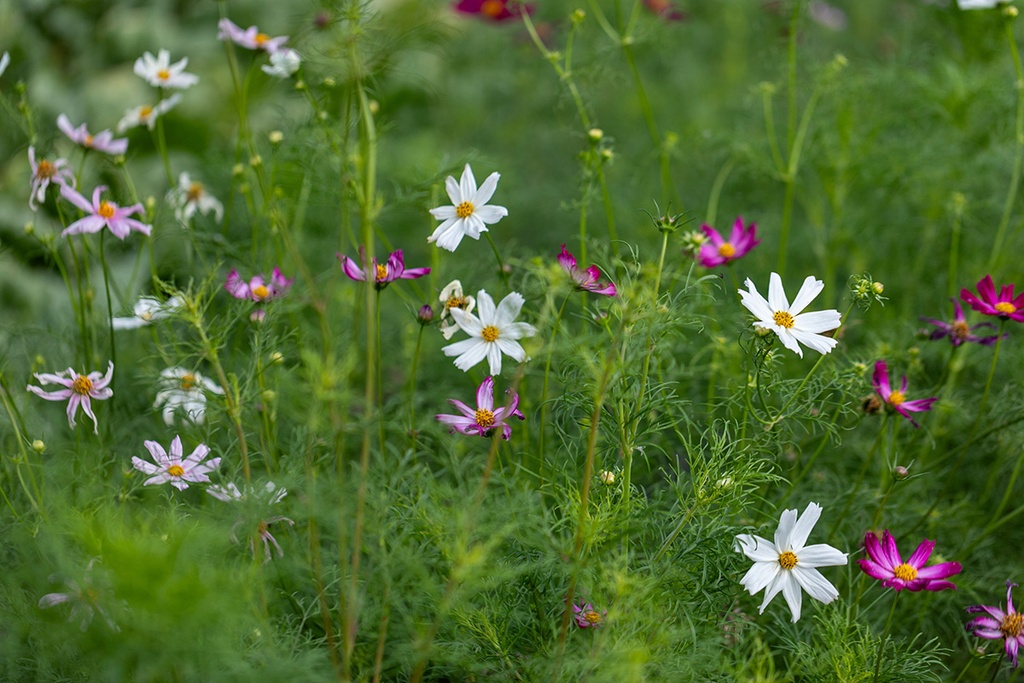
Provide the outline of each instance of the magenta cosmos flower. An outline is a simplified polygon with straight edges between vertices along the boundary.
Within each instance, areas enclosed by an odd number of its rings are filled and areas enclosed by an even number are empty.
[[[657,15],[662,19],[668,21],[683,21],[687,19],[687,15],[683,12],[674,4],[668,0],[644,0],[644,6],[651,12]]]
[[[566,250],[566,244],[561,244],[561,252],[557,258],[562,269],[571,277],[577,289],[607,296],[616,296],[616,286],[610,282],[603,286],[599,281],[601,274],[596,266],[592,265],[585,270],[579,270],[575,257]]]
[[[1016,612],[1012,600],[1012,588],[1018,585],[1007,580],[1007,588],[1006,611],[1002,610],[997,607],[980,605],[972,606],[966,608],[967,613],[975,613],[984,612],[989,616],[978,616],[966,624],[966,630],[976,637],[995,640],[1004,639],[1005,652],[1015,669],[1018,665],[1018,649],[1024,645],[1024,614]]]
[[[866,533],[864,542],[868,558],[857,560],[862,569],[868,576],[880,580],[883,586],[898,591],[905,589],[915,592],[923,590],[934,591],[949,589],[956,589],[956,585],[944,579],[960,572],[962,568],[959,562],[945,562],[927,567],[923,566],[928,559],[935,545],[935,541],[923,540],[906,562],[902,560],[895,541],[889,531],[885,529],[881,542],[872,531]]]
[[[756,224],[752,223],[744,228],[742,217],[738,217],[734,223],[730,235],[729,240],[725,240],[719,232],[710,226],[703,224],[701,229],[710,241],[702,246],[697,256],[702,266],[710,268],[731,263],[745,255],[761,242],[756,239]]]
[[[460,13],[477,15],[491,21],[500,22],[520,16],[524,11],[528,14],[533,14],[533,5],[528,3],[521,3],[514,0],[461,0],[453,5],[454,9]]]
[[[104,130],[94,135],[89,133],[84,123],[77,128],[73,127],[66,115],[60,114],[57,120],[57,126],[67,137],[77,144],[88,149],[94,149],[101,152],[113,155],[125,154],[128,146],[128,140],[124,138],[114,139],[112,131]]]
[[[378,263],[375,257],[371,259],[371,263],[365,270],[361,269],[355,260],[339,253],[337,255],[344,273],[351,279],[357,281],[366,281],[372,278],[377,290],[381,290],[396,279],[414,279],[422,277],[430,273],[431,269],[427,267],[405,269],[403,251],[399,249],[391,253],[386,263]],[[365,262],[365,249],[360,247],[361,260]]]
[[[502,438],[509,440],[512,430],[506,420],[513,416],[523,420],[524,416],[518,409],[519,400],[517,394],[510,389],[505,392],[511,396],[508,406],[494,409],[493,392],[494,383],[492,377],[488,376],[479,386],[476,398],[478,406],[475,410],[455,399],[449,399],[450,403],[463,414],[461,415],[438,414],[435,419],[451,426],[452,433],[456,431],[468,435],[478,435],[482,437],[490,437],[497,429],[502,428]]]
[[[1020,322],[1024,322],[1024,293],[1014,298],[1014,284],[1003,285],[997,297],[991,275],[986,275],[977,285],[977,290],[980,298],[965,288],[961,292],[960,297],[973,309],[986,315],[998,317],[1003,320],[1011,319]]]
[[[247,282],[241,278],[237,269],[230,271],[225,284],[225,288],[234,298],[251,300],[257,302],[262,302],[282,296],[292,284],[293,279],[286,279],[278,267],[275,267],[268,282],[262,274],[255,275]]]
[[[42,384],[59,384],[66,388],[48,393],[38,386],[28,385],[27,390],[46,400],[57,401],[68,400],[67,411],[69,425],[72,429],[76,427],[75,416],[80,405],[94,423],[94,433],[98,433],[97,419],[91,408],[91,399],[102,400],[110,398],[114,392],[109,388],[114,368],[113,362],[108,362],[108,369],[105,375],[97,371],[86,375],[80,374],[71,368],[55,374],[45,373],[34,373],[35,378]]]
[[[84,217],[68,226],[61,234],[62,236],[85,233],[95,233],[106,227],[117,239],[124,240],[133,229],[147,236],[151,234],[152,226],[129,217],[144,211],[143,204],[137,203],[128,207],[121,207],[114,203],[106,200],[100,201],[100,195],[107,189],[104,185],[95,188],[91,202],[72,188],[64,184],[61,188],[62,197],[89,215]]]
[[[892,390],[885,360],[878,360],[875,365],[872,382],[876,391],[885,403],[888,409],[896,411],[910,421],[915,428],[919,427],[918,423],[911,417],[910,412],[922,412],[930,410],[932,405],[937,401],[937,397],[907,401],[905,393],[908,385],[906,374],[901,377],[901,386],[899,390]]]
[[[36,160],[33,146],[28,147],[28,153],[32,174],[29,205],[32,210],[36,211],[36,202],[41,203],[45,201],[45,193],[51,182],[55,183],[61,186],[68,185],[75,188],[75,179],[73,173],[65,159],[58,159],[52,162],[45,159]]]
[[[990,346],[998,340],[999,335],[985,336],[979,336],[972,334],[973,331],[982,328],[993,328],[994,324],[987,322],[979,323],[972,326],[968,326],[961,306],[955,298],[951,298],[955,312],[954,319],[950,322],[941,321],[933,318],[921,317],[922,320],[936,327],[929,335],[929,340],[937,340],[948,337],[953,346],[957,347],[966,342],[970,342]]]
[[[244,30],[225,17],[218,22],[218,40],[228,40],[242,47],[254,50],[263,50],[270,54],[272,54],[282,47],[284,43],[288,41],[288,36],[272,37],[259,31],[255,25]]]
[[[170,482],[172,486],[180,490],[188,488],[188,482],[197,483],[209,482],[208,473],[218,468],[222,458],[214,458],[205,463],[202,462],[211,451],[205,444],[199,444],[187,459],[182,460],[183,450],[179,435],[171,442],[169,455],[158,442],[145,440],[144,445],[150,453],[155,464],[144,461],[136,456],[131,459],[135,469],[152,476],[143,483],[147,486]]]
[[[579,628],[588,628],[601,626],[604,623],[607,612],[599,613],[593,609],[592,604],[588,602],[581,607],[573,603],[574,617],[575,622]]]

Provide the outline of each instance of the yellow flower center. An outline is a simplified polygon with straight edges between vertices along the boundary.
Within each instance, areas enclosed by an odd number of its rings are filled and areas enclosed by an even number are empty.
[[[892,570],[896,578],[906,581],[911,581],[917,578],[918,570],[907,563],[904,563],[897,566]]]
[[[468,304],[467,298],[463,296],[451,296],[446,300],[445,305],[446,310],[453,308],[465,309]]]
[[[488,342],[493,342],[497,340],[499,336],[499,331],[497,327],[491,326],[487,326],[482,329],[481,335],[484,340]]]
[[[184,473],[184,468],[180,465],[171,465],[167,470],[168,474],[175,477],[181,477]]]
[[[148,119],[153,112],[153,106],[145,105],[140,108],[139,112],[139,116],[140,120],[145,121]]]
[[[89,147],[91,147],[93,143],[93,136],[90,134],[86,134],[86,135],[83,142],[84,146]]]
[[[889,404],[894,406],[898,406],[902,404],[906,399],[905,394],[900,391],[892,391],[888,400]]]
[[[266,521],[261,520],[257,526],[257,533],[260,535],[266,534],[269,526]]]
[[[481,6],[480,12],[488,17],[495,18],[499,16],[504,8],[503,3],[499,0],[485,0]]]
[[[729,242],[725,242],[718,247],[718,251],[719,255],[725,258],[730,258],[734,256],[736,251],[734,246]]]
[[[269,40],[269,36],[266,34],[261,32],[256,34],[254,41],[257,46],[261,46],[265,44]]]
[[[376,279],[379,283],[385,281],[388,277],[388,270],[386,265],[382,264],[376,264]]]
[[[601,623],[603,619],[601,615],[595,611],[590,610],[583,613],[582,616],[585,620],[591,624],[596,624]]]
[[[189,186],[187,193],[187,202],[193,202],[197,201],[204,195],[204,186],[199,182],[192,182]]]
[[[1015,638],[1019,636],[1024,628],[1024,614],[1020,613],[1014,613],[1012,614],[1007,614],[1000,625],[999,630],[1008,638],[1012,637]]]
[[[969,327],[965,321],[954,321],[951,326],[951,336],[958,340],[965,340],[969,334]]]
[[[115,208],[113,204],[104,200],[100,205],[97,212],[99,216],[109,221],[114,216],[115,212]]]
[[[773,316],[774,322],[781,327],[788,329],[794,327],[794,318],[788,311],[776,311]]]
[[[798,560],[797,556],[791,551],[785,551],[779,555],[779,559],[778,560],[780,565],[783,569],[790,570],[794,568],[797,564]]]
[[[74,392],[83,395],[89,394],[93,387],[93,382],[87,377],[83,375],[79,375],[73,380],[71,387]]]
[[[996,310],[1003,314],[1009,315],[1014,313],[1018,310],[1012,303],[1008,302],[999,302],[994,306]]]
[[[472,202],[465,201],[456,206],[456,214],[458,218],[466,218],[473,214],[475,208]]]
[[[480,408],[475,411],[475,422],[482,428],[487,428],[492,427],[495,421],[493,412],[487,409]]]
[[[190,373],[185,373],[180,379],[180,388],[183,390],[189,390],[196,386],[196,380],[194,375]]]
[[[268,297],[270,293],[268,288],[262,284],[252,289],[252,293],[258,300],[262,300]]]
[[[170,78],[170,74],[169,70],[165,69],[157,70],[157,78],[161,80],[166,80]]]
[[[38,164],[36,174],[37,177],[41,179],[48,179],[53,177],[56,172],[55,166],[46,160],[41,160]]]

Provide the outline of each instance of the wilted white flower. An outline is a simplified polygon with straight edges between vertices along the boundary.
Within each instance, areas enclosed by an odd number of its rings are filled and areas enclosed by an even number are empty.
[[[450,321],[440,326],[440,330],[446,340],[450,339],[460,328],[451,314],[451,309],[459,309],[467,313],[472,313],[475,305],[475,298],[470,295],[464,295],[460,280],[453,280],[441,290],[439,298],[443,305],[440,315],[440,321]]]
[[[149,129],[153,130],[157,118],[165,114],[176,106],[182,97],[177,93],[159,102],[155,105],[145,105],[129,109],[118,123],[117,130],[120,134],[126,130],[145,124]]]
[[[187,225],[197,211],[205,215],[213,212],[217,222],[221,221],[223,214],[223,207],[221,202],[207,192],[203,183],[191,179],[190,174],[182,172],[179,177],[179,185],[168,192],[167,197],[168,202],[174,209],[176,220]]]
[[[133,329],[147,325],[153,321],[169,317],[182,306],[182,300],[178,297],[172,297],[164,303],[153,297],[142,296],[135,304],[133,308],[133,315],[129,317],[119,317],[112,320],[113,329],[118,330]]]
[[[153,407],[155,409],[163,406],[162,414],[166,425],[174,425],[174,413],[181,408],[188,420],[196,424],[203,424],[205,418],[206,392],[222,395],[224,391],[222,387],[197,372],[178,367],[163,369],[159,382],[162,390],[157,394]]]
[[[281,48],[270,54],[269,59],[271,65],[262,65],[261,70],[271,76],[282,79],[288,78],[298,70],[301,64],[301,57],[298,52],[290,48]]]

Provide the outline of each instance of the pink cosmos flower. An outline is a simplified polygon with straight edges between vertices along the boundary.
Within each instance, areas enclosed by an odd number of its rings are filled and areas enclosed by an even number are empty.
[[[604,622],[607,612],[599,613],[593,609],[592,604],[588,602],[581,607],[573,603],[574,617],[575,622],[579,628],[588,628],[601,626]]]
[[[991,275],[987,275],[976,285],[980,298],[965,288],[961,292],[960,297],[973,309],[986,315],[998,317],[1003,320],[1010,319],[1019,322],[1024,322],[1024,292],[1014,298],[1014,284],[1003,285],[997,297]]]
[[[668,21],[683,21],[687,19],[687,15],[683,12],[673,3],[668,0],[644,0],[644,5],[648,10],[657,15],[662,19]]]
[[[275,53],[288,39],[287,35],[273,38],[259,31],[255,25],[244,30],[225,17],[218,22],[218,40],[228,40],[242,47],[254,50],[263,50],[270,54]]]
[[[881,542],[871,530],[865,534],[865,547],[869,558],[857,560],[862,569],[868,576],[882,581],[882,586],[899,591],[905,589],[915,592],[923,590],[934,591],[949,589],[956,589],[956,585],[944,579],[960,572],[962,568],[959,562],[945,562],[927,567],[923,566],[928,559],[935,545],[935,541],[923,540],[907,561],[903,561],[894,539],[887,529],[885,530]]]
[[[371,258],[371,264],[364,272],[355,260],[339,253],[337,255],[344,273],[351,279],[357,281],[366,281],[372,277],[377,290],[381,290],[396,279],[414,279],[422,277],[430,273],[431,269],[427,267],[405,269],[403,251],[399,249],[390,254],[386,264],[379,264],[375,258]],[[360,253],[361,261],[365,263],[365,248],[360,247]]]
[[[951,322],[947,322],[921,316],[921,320],[929,323],[937,328],[930,333],[929,340],[936,340],[948,337],[953,346],[957,347],[966,342],[970,342],[990,346],[998,340],[999,335],[985,336],[979,336],[971,334],[974,330],[985,327],[990,328],[994,327],[993,323],[986,322],[968,326],[961,306],[955,298],[951,298],[955,313],[954,318]]]
[[[887,366],[885,360],[878,360],[875,365],[873,376],[873,385],[877,393],[885,403],[888,409],[896,411],[910,421],[916,429],[920,425],[910,416],[910,412],[922,412],[930,410],[933,403],[937,401],[937,397],[907,401],[905,393],[908,385],[906,375],[902,376],[900,389],[894,391],[891,387]]]
[[[477,15],[487,20],[499,22],[520,16],[524,11],[528,14],[532,14],[534,9],[532,3],[521,3],[514,0],[461,0],[453,5],[454,9],[460,13]]]
[[[738,217],[733,225],[729,240],[725,241],[720,233],[713,228],[705,224],[700,228],[710,240],[701,247],[697,257],[702,266],[709,268],[731,263],[745,255],[761,242],[756,239],[756,224],[752,223],[745,228],[743,222],[742,217]]]
[[[283,488],[277,489],[273,482],[267,482],[262,491],[257,490],[250,486],[246,486],[246,493],[241,492],[234,483],[229,483],[225,486],[212,486],[207,489],[207,493],[224,502],[242,502],[248,500],[255,499],[259,505],[264,507],[278,503],[286,496],[287,490]],[[276,515],[260,519],[254,526],[254,530],[250,536],[248,545],[255,559],[257,541],[262,542],[265,556],[264,563],[272,559],[271,544],[277,551],[278,557],[283,557],[283,550],[270,531],[270,527],[275,523],[285,522],[292,526],[296,523],[291,519],[284,516]],[[238,544],[237,529],[247,522],[240,519],[232,528],[232,541]]]
[[[561,252],[557,258],[561,267],[574,281],[576,289],[606,296],[616,296],[616,286],[610,282],[606,285],[602,285],[599,281],[601,274],[596,266],[592,265],[584,271],[579,269],[575,257],[566,250],[566,244],[561,244]]]
[[[105,200],[100,202],[100,195],[106,190],[106,186],[95,187],[91,203],[75,190],[63,184],[61,190],[62,197],[89,215],[66,227],[60,236],[66,236],[71,234],[92,233],[98,232],[105,227],[118,239],[123,240],[133,229],[149,236],[153,227],[128,217],[144,211],[143,204],[137,203],[128,207],[120,207],[116,204]]]
[[[242,280],[237,270],[232,270],[227,277],[225,288],[234,298],[250,300],[262,304],[269,300],[277,298],[283,295],[291,285],[294,279],[286,279],[278,267],[275,267],[268,282],[261,273],[256,275],[247,282]],[[261,322],[265,317],[266,313],[261,307],[251,313],[250,319],[254,322]]]
[[[979,605],[967,607],[965,612],[972,613],[984,612],[989,616],[978,616],[966,624],[966,630],[976,637],[995,640],[1004,639],[1005,651],[1014,668],[1018,668],[1018,650],[1024,643],[1024,614],[1017,612],[1012,602],[1012,588],[1018,585],[1007,580],[1007,588],[1006,611],[994,606]]]
[[[510,389],[505,392],[511,396],[508,406],[494,409],[493,392],[494,385],[492,377],[488,376],[478,388],[476,399],[478,406],[475,410],[455,398],[448,401],[463,415],[438,414],[435,419],[451,426],[453,434],[456,430],[467,435],[478,435],[482,437],[490,437],[496,429],[501,428],[503,439],[509,440],[512,430],[506,420],[513,416],[523,420],[524,416],[518,409],[519,400],[517,394]]]
[[[94,135],[89,133],[84,123],[77,128],[73,127],[66,115],[60,114],[57,120],[57,126],[67,137],[77,144],[88,149],[94,149],[101,152],[113,155],[121,155],[127,153],[128,139],[114,139],[112,131],[104,130]]]
[[[35,212],[37,203],[45,202],[45,193],[51,182],[63,186],[67,184],[75,188],[76,181],[73,173],[65,159],[58,159],[53,162],[43,159],[36,160],[33,146],[29,146],[28,153],[32,174],[29,207]]]
[[[114,392],[109,388],[114,368],[113,363],[109,361],[107,373],[103,375],[98,371],[83,375],[78,373],[70,367],[66,370],[55,374],[45,373],[34,373],[35,378],[42,384],[59,384],[66,388],[48,393],[38,386],[28,385],[27,390],[46,400],[57,401],[68,400],[67,411],[69,425],[73,430],[76,426],[75,418],[79,405],[94,423],[94,433],[98,433],[97,419],[91,408],[91,399],[102,400],[110,398]]]
[[[211,451],[205,444],[199,444],[187,459],[182,460],[183,451],[180,437],[176,435],[170,446],[169,455],[160,444],[154,441],[144,441],[144,445],[150,453],[155,465],[136,457],[131,458],[135,469],[152,476],[143,483],[147,486],[170,482],[176,489],[183,490],[188,488],[188,482],[197,483],[209,482],[208,473],[217,469],[221,461],[220,457],[214,458],[205,463],[202,462]]]

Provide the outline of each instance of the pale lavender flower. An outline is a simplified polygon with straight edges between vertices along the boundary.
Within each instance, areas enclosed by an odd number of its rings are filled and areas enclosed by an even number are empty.
[[[151,85],[160,88],[186,89],[198,83],[200,77],[184,71],[188,63],[188,58],[186,57],[173,64],[170,63],[170,56],[168,50],[160,49],[157,58],[147,51],[134,62],[133,72]]]
[[[221,461],[220,457],[214,458],[205,463],[202,462],[210,452],[209,446],[200,443],[186,459],[182,461],[183,451],[180,437],[176,436],[170,444],[170,454],[156,441],[144,441],[144,445],[151,454],[154,464],[133,456],[132,463],[135,469],[152,476],[143,483],[147,486],[168,483],[181,491],[189,487],[187,482],[198,483],[206,483],[210,481],[207,475],[218,468]]]
[[[243,30],[225,17],[218,22],[218,40],[228,40],[242,47],[254,50],[263,50],[270,54],[277,52],[288,39],[287,35],[273,38],[268,35],[259,31],[255,25]]]
[[[976,330],[982,328],[994,328],[993,324],[989,322],[984,322],[969,326],[966,321],[963,309],[957,299],[951,297],[954,307],[954,317],[952,321],[948,322],[922,316],[920,319],[938,328],[930,332],[929,339],[936,340],[948,337],[953,346],[957,347],[966,342],[977,343],[982,345],[991,346],[999,339],[999,335],[981,336],[972,333]]]
[[[46,400],[55,401],[68,400],[67,413],[69,425],[73,430],[76,426],[75,417],[80,406],[94,423],[94,433],[98,433],[98,425],[96,417],[91,408],[91,399],[102,400],[110,398],[114,392],[109,388],[114,368],[113,363],[109,361],[107,373],[104,375],[97,371],[84,375],[78,373],[72,368],[54,374],[46,373],[34,373],[35,378],[42,384],[58,384],[66,388],[60,390],[48,392],[37,386],[28,385],[27,390]]]
[[[127,138],[114,139],[112,131],[104,130],[94,135],[89,133],[84,123],[77,127],[73,127],[66,115],[60,114],[57,120],[57,126],[67,137],[77,144],[83,147],[112,155],[121,155],[126,153],[128,142]]]
[[[225,284],[225,288],[234,298],[245,299],[260,302],[279,297],[285,293],[292,283],[294,279],[286,279],[276,266],[269,281],[261,274],[255,275],[247,282],[241,278],[237,269],[230,271]]]
[[[154,409],[162,407],[162,416],[167,425],[173,425],[175,412],[180,408],[184,413],[187,420],[200,426],[204,422],[207,397],[206,392],[223,395],[224,391],[218,384],[196,372],[179,367],[172,367],[161,371],[159,383],[161,388],[153,404]]]
[[[111,201],[100,201],[100,195],[106,190],[106,186],[99,186],[95,188],[91,202],[76,191],[65,185],[61,189],[62,197],[89,215],[71,224],[62,232],[61,236],[85,233],[95,233],[106,227],[117,239],[124,240],[133,229],[147,236],[151,234],[152,226],[129,217],[145,210],[141,202],[127,207],[121,207]]]
[[[69,185],[73,188],[76,183],[73,171],[65,159],[57,159],[51,162],[46,159],[36,159],[33,146],[29,146],[28,153],[32,174],[29,206],[34,212],[37,208],[36,203],[41,203],[45,201],[45,193],[51,182],[55,183],[61,186]]]
[[[287,495],[287,490],[283,488],[278,489],[273,482],[267,482],[261,492],[248,485],[243,494],[234,483],[229,483],[225,486],[214,485],[207,488],[207,493],[224,502],[242,502],[253,498],[262,508],[279,503]],[[285,522],[290,525],[296,524],[293,520],[284,516],[276,515],[259,519],[253,526],[253,530],[249,537],[248,545],[255,559],[257,542],[262,542],[266,562],[272,559],[271,544],[277,551],[278,557],[283,557],[283,551],[276,539],[270,532],[271,526],[276,523]],[[246,522],[240,519],[232,528],[232,540],[238,544],[237,530]]]
[[[496,223],[509,212],[505,207],[487,204],[495,192],[500,175],[496,172],[490,174],[479,190],[469,164],[467,164],[458,183],[451,175],[446,178],[446,189],[453,205],[435,208],[430,210],[431,215],[442,222],[427,239],[428,243],[436,243],[440,247],[452,252],[457,248],[464,236],[479,240],[481,232],[488,231],[487,225]]]
[[[508,405],[495,409],[493,397],[494,382],[492,377],[487,377],[478,388],[476,396],[477,409],[471,408],[464,403],[455,399],[448,400],[462,415],[439,414],[435,416],[438,421],[450,425],[453,433],[457,431],[463,434],[489,437],[498,429],[502,429],[502,439],[509,440],[513,428],[505,421],[514,416],[523,421],[524,416],[518,409],[519,399],[517,394],[510,389],[505,392],[511,396]]]

